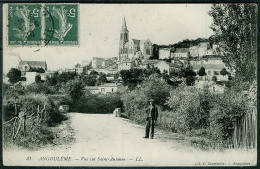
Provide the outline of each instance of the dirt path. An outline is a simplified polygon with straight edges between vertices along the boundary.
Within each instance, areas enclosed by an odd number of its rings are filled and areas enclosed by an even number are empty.
[[[15,165],[19,164],[28,165],[65,166],[176,166],[180,165],[184,166],[197,165],[212,165],[212,163],[217,163],[220,165],[234,165],[234,162],[240,163],[245,162],[251,165],[256,162],[255,151],[246,152],[236,151],[227,151],[223,153],[217,152],[208,152],[197,149],[191,146],[179,135],[169,134],[156,130],[154,139],[144,139],[144,127],[130,123],[126,119],[116,118],[112,115],[106,115],[102,114],[98,115],[90,114],[70,113],[70,126],[74,131],[64,131],[60,136],[59,139],[66,138],[66,132],[74,133],[74,140],[70,146],[63,146],[47,147],[37,151],[31,151],[21,150],[17,153],[15,153],[15,158],[18,158],[18,161],[14,160],[14,151],[7,151],[4,156],[4,163]],[[24,159],[28,156],[32,157],[31,162]]]

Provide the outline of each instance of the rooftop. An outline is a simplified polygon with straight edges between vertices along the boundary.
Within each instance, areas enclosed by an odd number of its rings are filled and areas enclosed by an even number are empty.
[[[115,83],[104,83],[103,85],[97,86],[100,87],[115,87],[119,86]]]
[[[42,66],[42,67],[46,66],[46,61],[20,61],[19,64],[19,66],[27,64],[32,67],[38,66]]]
[[[135,44],[139,44],[140,42],[140,40],[136,39],[132,39],[134,43]]]
[[[200,69],[202,66],[206,69],[223,69],[224,68],[222,64],[200,64],[198,65],[192,65],[193,69]]]
[[[176,51],[173,53],[185,53],[189,52],[189,48],[176,48]]]
[[[159,61],[157,60],[145,60],[141,63],[144,64],[155,64]]]

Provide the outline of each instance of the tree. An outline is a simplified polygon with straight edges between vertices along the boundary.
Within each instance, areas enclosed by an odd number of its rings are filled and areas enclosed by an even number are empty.
[[[150,57],[151,60],[158,59],[159,59],[159,46],[157,44],[153,44],[152,47],[152,55]]]
[[[88,86],[95,86],[97,82],[97,76],[95,75],[87,75],[83,77],[83,82]]]
[[[71,97],[74,102],[76,102],[83,94],[83,90],[84,86],[80,80],[76,79],[77,80],[71,80],[67,83],[65,87],[66,91]]]
[[[206,75],[205,68],[202,66],[199,71],[199,73],[198,71],[199,76],[205,76]]]
[[[100,84],[107,82],[106,74],[101,73],[99,76],[98,81],[97,79],[99,85]]]
[[[83,71],[82,75],[86,75],[87,73],[87,66],[85,66],[83,67]]]
[[[76,67],[80,67],[82,65],[78,63],[74,66]]]
[[[195,77],[193,76],[196,76],[196,71],[195,73],[192,67],[193,66],[188,65],[188,66],[182,69],[179,73],[179,77],[181,78],[183,78],[181,77],[186,78],[186,84],[189,86],[193,86],[195,81]]]
[[[215,82],[217,81],[217,77],[216,76],[212,76],[212,81]]]
[[[66,83],[70,80],[74,79],[77,75],[75,72],[64,72],[59,75],[57,77],[58,82],[61,83],[63,82]]]
[[[119,77],[119,73],[115,73],[117,74],[114,74],[114,79],[118,79]]]
[[[193,76],[189,76],[186,78],[186,82],[187,86],[193,86],[195,82],[195,77]]]
[[[42,81],[41,80],[41,76],[40,75],[36,75],[35,78],[35,82],[37,83],[41,83]]]
[[[143,71],[140,69],[132,69],[128,70],[121,70],[120,72],[121,78],[122,76],[123,85],[127,86],[131,89],[132,89],[138,84],[142,82],[143,78]]]
[[[242,81],[253,81],[256,77],[257,55],[257,8],[256,4],[214,4],[208,14],[213,17],[213,23],[210,28],[214,31],[215,35],[219,42],[219,53],[224,63],[233,71],[240,77]]]
[[[46,83],[50,86],[55,86],[57,83],[57,78],[48,76],[46,78]]]
[[[230,73],[225,69],[227,68],[223,68],[220,72],[220,74],[224,76]]]
[[[7,77],[10,79],[8,81],[13,84],[19,82],[21,77],[21,71],[17,69],[13,68],[11,68],[11,70],[7,73]]]
[[[89,75],[98,75],[98,72],[94,70],[92,70]]]

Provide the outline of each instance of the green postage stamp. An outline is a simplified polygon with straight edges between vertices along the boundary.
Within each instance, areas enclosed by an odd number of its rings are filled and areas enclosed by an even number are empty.
[[[33,46],[31,45],[46,46],[48,45],[53,46],[72,46],[79,45],[78,26],[79,22],[78,11],[78,4],[8,4],[8,45],[13,46]]]
[[[78,5],[76,4],[46,4],[44,8],[46,10],[47,10],[44,16],[45,20],[44,19],[45,25],[45,42],[49,44],[50,45],[78,45]]]
[[[41,4],[25,4],[21,5],[17,4],[9,4],[8,7],[8,45],[40,45],[42,44],[41,37],[41,18],[42,20],[41,13]]]

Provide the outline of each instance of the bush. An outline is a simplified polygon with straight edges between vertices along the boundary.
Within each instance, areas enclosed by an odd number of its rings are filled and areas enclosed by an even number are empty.
[[[19,81],[21,77],[21,71],[17,69],[13,68],[12,67],[8,73],[7,72],[7,77],[10,79],[8,81],[13,84],[19,82]]]
[[[176,118],[176,122],[171,121],[171,130],[178,132],[185,133],[195,129],[205,128],[209,126],[209,111],[212,106],[212,98],[213,98],[212,94],[207,91],[208,90],[201,91],[195,88],[196,87],[181,86],[172,91],[168,100],[167,103],[172,110],[172,116]]]
[[[129,117],[133,120],[139,123],[143,123],[145,118],[145,111],[148,105],[149,98],[150,99],[154,99],[157,106],[161,107],[163,110],[167,109],[168,105],[165,105],[167,98],[172,87],[168,85],[166,81],[157,74],[152,74],[150,77],[145,80],[144,81],[141,85],[137,87],[133,90],[123,94],[122,99],[124,107],[124,109],[128,116]]]
[[[14,144],[31,149],[31,148],[35,148],[50,143],[52,139],[54,139],[53,133],[49,130],[48,126],[54,126],[58,124],[62,121],[66,119],[66,117],[58,111],[58,107],[46,94],[39,92],[38,88],[42,90],[38,85],[40,84],[34,84],[28,88],[24,90],[22,86],[18,84],[14,86],[10,86],[4,83],[3,88],[3,118],[5,122],[9,120],[18,115],[18,113],[22,110],[26,108],[28,117],[34,114],[31,118],[27,118],[26,123],[26,137],[23,136],[23,130],[21,129],[15,140],[11,140],[12,136],[12,128],[13,122],[8,123],[3,126],[3,132],[4,146],[7,146],[14,143]],[[35,126],[36,120],[36,112],[39,106],[40,110],[43,110],[45,104],[46,110],[46,116],[40,124],[40,126]],[[32,92],[37,91],[38,93]]]
[[[232,137],[232,134],[234,130],[234,122],[241,119],[243,115],[247,112],[247,101],[245,97],[240,93],[239,93],[234,90],[230,90],[222,95],[218,95],[216,98],[214,105],[210,112],[210,119],[209,117],[210,122],[209,135],[216,144],[220,144],[224,141],[226,141]],[[221,145],[219,146],[223,146],[225,145]]]
[[[120,93],[113,93],[105,95],[99,95],[93,94],[87,91],[85,94],[84,94],[75,102],[73,108],[72,106],[73,111],[85,113],[105,114],[109,113],[113,113],[114,109],[117,108],[122,108],[121,95]]]
[[[25,87],[25,92],[31,93],[42,94],[54,94],[56,92],[54,88],[55,87],[50,86],[46,83],[33,83]]]

